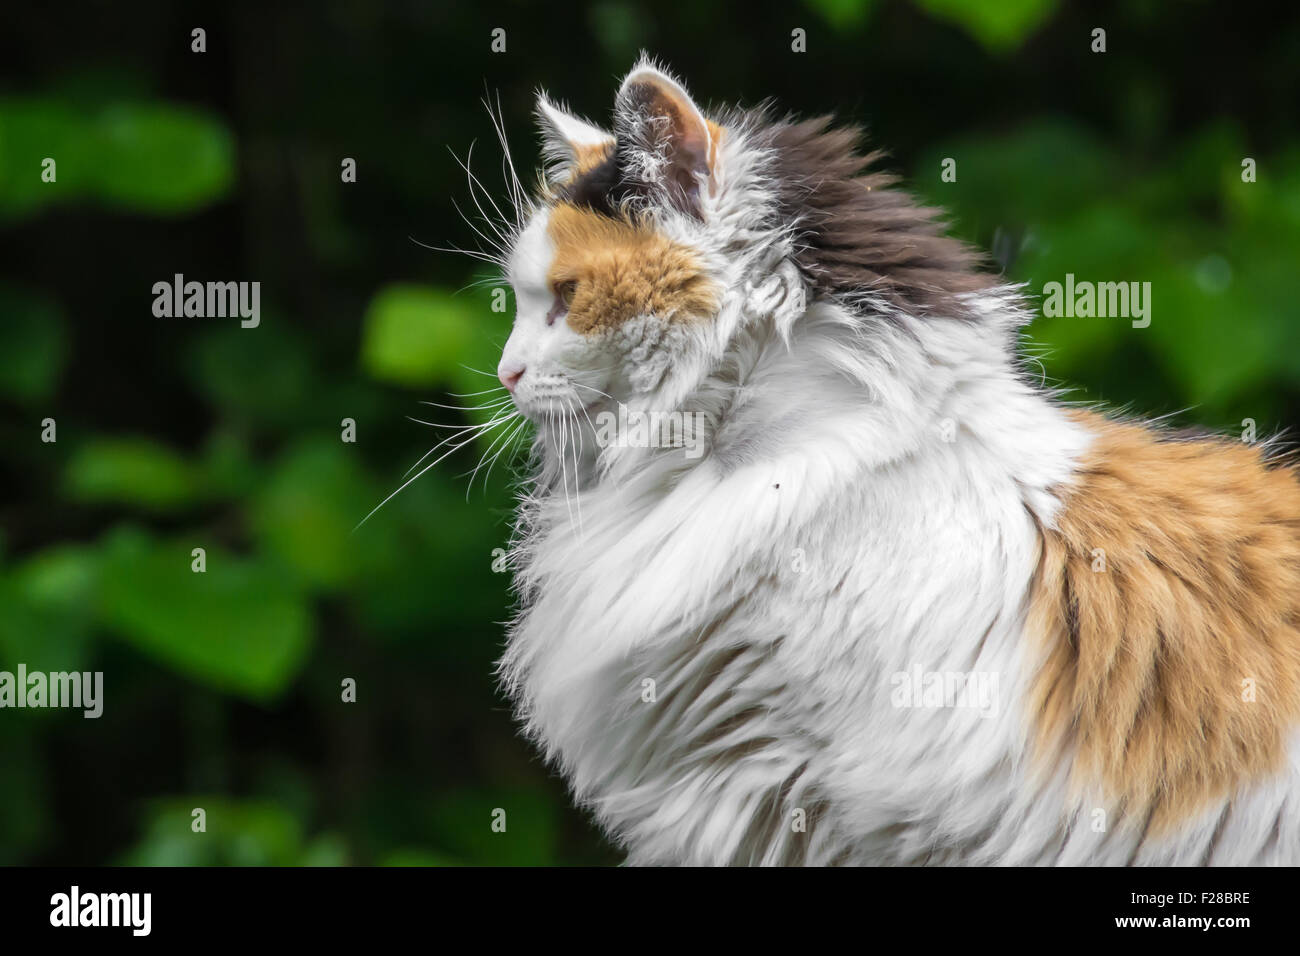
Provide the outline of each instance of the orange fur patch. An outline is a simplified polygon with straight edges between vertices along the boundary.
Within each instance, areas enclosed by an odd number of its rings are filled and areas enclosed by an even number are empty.
[[[705,122],[709,130],[710,136],[710,144],[708,160],[709,169],[711,173],[717,169],[717,155],[720,144],[725,131],[723,127],[711,120],[706,119]],[[710,184],[712,187],[712,180]]]
[[[1287,736],[1300,717],[1300,477],[1293,468],[1265,466],[1255,448],[1229,440],[1173,441],[1143,427],[1111,422],[1091,413],[1074,413],[1095,435],[1094,444],[1065,500],[1055,529],[1042,529],[1042,554],[1030,604],[1030,631],[1044,640],[1044,660],[1029,701],[1039,723],[1042,756],[1053,760],[1074,747],[1074,782],[1087,792],[1098,784],[1123,814],[1146,818],[1153,832],[1178,822],[1244,784],[1276,772],[1285,759]]]
[[[608,158],[615,142],[611,140],[595,145],[572,145],[574,153],[574,163],[572,179],[582,175],[601,165]]]
[[[575,331],[586,334],[609,330],[636,316],[653,314],[672,321],[710,315],[718,308],[715,287],[693,250],[677,244],[647,227],[611,218],[563,202],[553,208],[547,229],[556,249],[548,277],[555,289],[567,282],[577,282],[566,320]]]

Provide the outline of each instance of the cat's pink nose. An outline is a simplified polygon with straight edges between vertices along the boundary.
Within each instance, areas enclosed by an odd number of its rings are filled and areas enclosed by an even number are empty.
[[[498,377],[503,384],[512,394],[518,382],[526,370],[523,365],[509,364],[502,363],[498,369]]]

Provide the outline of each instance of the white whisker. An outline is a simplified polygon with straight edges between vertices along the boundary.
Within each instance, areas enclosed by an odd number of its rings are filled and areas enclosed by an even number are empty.
[[[511,415],[505,415],[483,424],[475,425],[451,426],[436,426],[434,427],[455,428],[455,433],[443,439],[427,452],[405,473],[403,477],[407,476],[432,454],[449,442],[454,440],[467,433],[471,433],[471,440],[489,431],[494,427],[510,419]],[[422,424],[433,424],[425,422],[418,422]],[[420,420],[410,419],[417,422]]]
[[[472,435],[464,441],[454,445],[440,456],[420,470],[417,474],[406,480],[394,491],[390,494],[362,519],[353,530],[355,532],[386,504],[407,487],[433,467],[457,450],[472,442],[477,437]]]

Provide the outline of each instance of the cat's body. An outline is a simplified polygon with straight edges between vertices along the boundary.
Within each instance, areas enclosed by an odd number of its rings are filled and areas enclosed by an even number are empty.
[[[521,605],[501,668],[529,730],[633,863],[1298,864],[1300,852],[1300,482],[1247,446],[1176,440],[1064,406],[1025,375],[1014,347],[1025,316],[1016,293],[972,271],[967,254],[881,179],[864,178],[842,135],[738,114],[706,122],[671,78],[643,65],[625,81],[616,112],[616,140],[544,103],[553,154],[561,154],[551,193],[511,249],[509,269],[521,310],[501,371],[521,407],[539,422],[540,475],[522,510],[515,556]],[[709,423],[703,456],[679,448],[598,446],[592,418],[617,402],[632,410],[689,412]]]

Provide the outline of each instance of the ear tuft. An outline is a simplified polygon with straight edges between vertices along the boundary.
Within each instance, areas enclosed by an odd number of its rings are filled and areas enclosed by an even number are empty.
[[[616,100],[615,125],[621,150],[628,160],[626,174],[686,212],[700,216],[700,190],[711,175],[712,135],[710,126],[683,86],[667,73],[643,59],[623,81]]]
[[[542,135],[547,179],[554,183],[570,178],[575,171],[596,156],[602,155],[614,145],[613,135],[553,102],[543,90],[537,93],[536,114]]]

